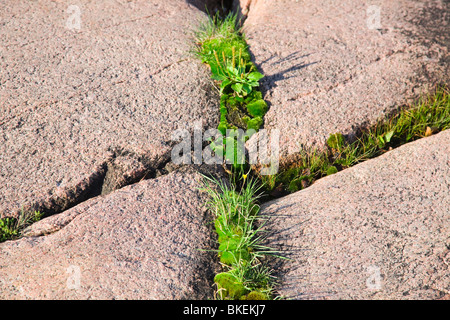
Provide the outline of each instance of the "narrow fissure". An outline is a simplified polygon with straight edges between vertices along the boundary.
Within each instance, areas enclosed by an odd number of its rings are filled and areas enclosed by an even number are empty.
[[[246,158],[245,151],[238,145],[262,128],[264,115],[269,109],[259,89],[259,81],[263,76],[252,61],[248,46],[241,31],[237,14],[231,13],[224,17],[218,15],[210,16],[208,21],[200,26],[195,35],[197,57],[210,68],[212,78],[217,84],[220,95],[220,120],[217,129],[221,135],[209,143],[211,150],[228,164],[228,183],[214,179],[206,179],[206,189],[210,197],[207,205],[214,218],[214,226],[217,236],[218,247],[217,254],[222,266],[221,270],[213,277],[216,288],[215,297],[219,299],[232,300],[266,300],[273,299],[275,295],[273,287],[274,277],[265,262],[266,256],[276,254],[271,248],[261,245],[262,237],[260,233],[262,219],[259,215],[259,199],[261,188],[258,181],[248,176],[250,171]],[[243,138],[238,134],[239,130],[248,130]]]
[[[104,179],[99,194],[106,195],[114,191],[122,188],[126,186],[137,182],[141,180],[152,179],[158,176],[163,175],[169,172],[163,168],[170,162],[170,152],[163,154],[159,159],[151,161],[144,156],[136,154],[127,150],[120,148],[115,148],[111,150],[113,154],[112,157],[105,162],[106,169]]]
[[[449,87],[441,85],[427,95],[420,98],[413,104],[405,106],[381,119],[374,125],[357,129],[352,139],[347,139],[340,133],[331,133],[326,142],[325,148],[302,151],[298,155],[292,156],[293,160],[281,166],[279,172],[272,176],[259,176],[266,187],[267,196],[266,201],[284,196],[297,191],[305,189],[321,178],[347,169],[367,160],[372,159],[412,141],[429,136],[450,128],[450,96]]]
[[[62,213],[80,204],[98,196],[105,195],[127,186],[138,182],[142,180],[153,179],[168,174],[179,167],[171,166],[170,151],[162,155],[159,159],[152,161],[143,156],[121,149],[115,148],[112,152],[112,156],[96,168],[92,174],[74,186],[68,188],[61,194],[49,198],[39,199],[31,203],[24,205],[21,210],[14,215],[0,219],[0,242],[8,240],[14,240],[20,238],[24,230],[32,224],[42,219]],[[36,216],[40,216],[38,220],[33,219]],[[23,225],[18,222],[23,220]]]

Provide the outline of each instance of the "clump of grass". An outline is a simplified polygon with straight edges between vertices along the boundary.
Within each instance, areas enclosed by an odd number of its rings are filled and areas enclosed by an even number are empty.
[[[271,299],[275,280],[270,268],[263,264],[263,257],[267,255],[276,255],[275,251],[268,247],[261,244],[262,239],[261,229],[264,225],[265,219],[258,215],[260,208],[257,202],[260,195],[261,188],[254,179],[247,179],[247,175],[243,175],[242,181],[240,181],[240,189],[234,181],[230,185],[205,176],[206,190],[210,196],[207,206],[215,217],[214,224],[218,237],[219,247],[217,252],[224,271],[216,275],[214,280],[217,286],[217,298],[239,300],[248,299],[255,300],[259,299],[264,300]]]
[[[300,151],[299,160],[273,176],[260,176],[268,192],[274,195],[280,195],[303,189],[322,177],[332,174],[372,158],[376,157],[401,145],[439,132],[450,128],[450,95],[449,88],[440,86],[433,93],[423,98],[412,106],[402,108],[399,112],[392,116],[379,121],[373,126],[365,130],[351,143],[346,142],[342,134],[338,133],[331,134],[327,141],[327,149],[321,150]]]
[[[216,56],[221,57],[231,57],[237,52],[241,53],[240,57],[243,61],[248,62],[250,61],[250,56],[245,38],[238,25],[237,15],[233,14],[229,14],[224,19],[220,19],[218,15],[209,17],[207,21],[201,24],[194,33],[196,44],[194,52],[200,60],[216,69],[220,68],[220,60],[216,59]]]
[[[0,243],[8,240],[12,240],[16,239],[20,237],[23,230],[30,225],[35,222],[39,221],[43,216],[42,212],[36,211],[31,213],[25,212],[24,213],[23,209],[17,218],[12,217],[0,218]]]

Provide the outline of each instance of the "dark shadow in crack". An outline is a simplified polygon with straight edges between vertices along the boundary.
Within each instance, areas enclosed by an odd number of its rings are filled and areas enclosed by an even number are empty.
[[[208,14],[212,16],[219,12],[221,16],[228,13],[231,9],[233,0],[186,0],[187,3]]]

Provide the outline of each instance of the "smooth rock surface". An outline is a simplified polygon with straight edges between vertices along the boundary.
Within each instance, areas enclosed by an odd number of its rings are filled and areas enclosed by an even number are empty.
[[[214,246],[211,239],[211,220],[205,208],[206,194],[199,191],[201,175],[188,170],[141,182],[118,190],[106,196],[98,196],[60,214],[52,216],[32,225],[29,235],[51,234],[39,237],[31,237],[0,243],[0,298],[5,299],[212,299],[212,286],[214,274],[213,269],[216,265],[214,254],[210,251]]]
[[[280,152],[286,162],[304,147],[322,147],[331,133],[339,132],[352,138],[356,131],[389,114],[397,108],[428,92],[438,82],[450,83],[450,51],[449,22],[450,2],[440,0],[413,1],[409,0],[394,1],[384,0],[369,2],[354,0],[337,1],[327,0],[316,1],[304,0],[235,0],[234,4],[246,17],[244,29],[255,62],[265,76],[261,86],[270,109],[264,118],[264,128],[269,130],[280,129]]]
[[[283,252],[291,261],[278,260],[275,267],[281,284],[278,290],[281,295],[293,299],[439,299],[450,293],[450,129],[437,135],[405,145],[383,155],[318,181],[307,189],[263,205],[261,214],[270,216],[267,228],[271,233],[267,240],[268,245]]]
[[[192,123],[199,121],[203,128],[215,127],[218,120],[218,111],[211,87],[209,71],[190,55],[192,31],[207,15],[183,0],[55,1],[4,1],[0,3],[0,113],[0,216],[16,215],[21,209],[28,210],[36,209],[49,213],[59,212],[100,192],[107,193],[122,186],[139,180],[167,161],[173,144],[172,133],[179,128],[193,129]]]

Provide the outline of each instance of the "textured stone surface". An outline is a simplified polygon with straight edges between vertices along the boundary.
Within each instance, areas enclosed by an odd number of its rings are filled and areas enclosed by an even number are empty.
[[[190,4],[191,4],[201,10],[212,15],[221,10],[226,9],[233,0],[185,0]]]
[[[437,135],[408,144],[379,157],[318,181],[309,188],[266,204],[262,208],[262,213],[271,217],[267,228],[272,232],[267,241],[269,245],[284,252],[292,260],[283,262],[275,268],[280,277],[279,294],[294,299],[439,299],[450,293],[450,130]]]
[[[400,106],[426,92],[438,82],[449,82],[450,56],[449,20],[450,2],[437,0],[415,1],[375,1],[369,2],[354,0],[337,1],[327,0],[316,1],[302,0],[236,0],[235,4],[247,15],[244,28],[255,62],[266,77],[262,81],[262,88],[270,107],[265,119],[265,129],[279,129],[281,133],[280,141],[282,154],[285,158],[298,152],[302,146],[322,146],[331,133],[340,132],[351,137],[357,129],[374,122]]]
[[[190,128],[193,121],[201,121],[204,128],[216,126],[218,111],[213,99],[208,70],[189,54],[191,47],[191,31],[205,14],[184,0],[90,1],[40,1],[0,1],[0,102],[0,216],[13,215],[23,207],[27,210],[32,206],[46,212],[60,211],[102,190],[106,193],[139,179],[168,159],[170,155],[172,132],[179,128]],[[74,29],[79,11],[80,30]]]
[[[215,266],[214,253],[200,250],[212,250],[210,220],[205,208],[206,194],[199,191],[201,175],[191,171],[177,172],[155,179],[147,180],[118,190],[106,196],[98,196],[60,214],[50,217],[32,225],[29,235],[50,234],[45,236],[24,238],[14,241],[8,241],[0,244],[0,297],[4,299],[205,299],[212,298],[213,267]],[[77,269],[80,276],[77,283]]]

